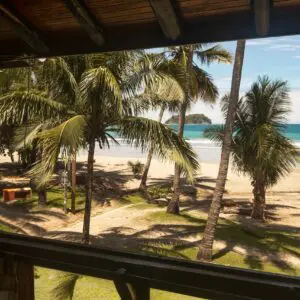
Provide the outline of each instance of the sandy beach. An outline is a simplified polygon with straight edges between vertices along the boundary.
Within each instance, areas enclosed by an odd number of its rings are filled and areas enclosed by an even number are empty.
[[[95,155],[95,168],[100,169],[106,172],[118,171],[126,174],[131,173],[126,163],[129,161],[139,161],[145,164],[146,158],[144,157],[135,158],[131,157],[125,157],[105,156]],[[226,186],[226,190],[231,193],[251,193],[252,189],[249,178],[248,177],[238,173],[230,165],[228,176],[228,180]],[[300,189],[299,185],[300,179],[300,168],[298,165],[288,176],[280,180],[278,184],[267,190],[269,191],[278,193],[282,192],[289,193],[299,193]],[[155,158],[152,161],[149,173],[149,183],[157,181],[159,179],[165,179],[169,178],[171,181],[174,171],[174,164],[167,162],[163,162]],[[201,162],[201,168],[198,177],[203,178],[216,179],[218,172],[219,165],[216,161],[215,163]],[[133,188],[139,184],[137,180],[132,179],[126,183],[128,188]],[[86,155],[81,155],[76,159],[80,162],[86,162]],[[212,181],[211,186],[215,185]]]

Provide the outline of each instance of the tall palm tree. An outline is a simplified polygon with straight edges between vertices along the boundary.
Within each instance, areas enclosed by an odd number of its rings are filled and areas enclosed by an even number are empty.
[[[168,52],[175,66],[173,69],[174,76],[182,87],[184,94],[184,101],[180,104],[178,126],[178,137],[183,138],[186,111],[190,108],[191,104],[200,99],[208,103],[214,103],[218,96],[218,91],[212,80],[211,76],[203,69],[198,65],[208,65],[213,62],[231,63],[231,54],[226,50],[218,45],[210,47],[204,44],[198,44],[176,47],[171,47]],[[167,212],[175,214],[179,214],[180,178],[182,172],[181,167],[177,164],[175,164],[175,169],[173,185],[173,193],[172,198],[167,208]]]
[[[140,117],[135,117],[133,113],[135,102],[130,100],[140,93],[145,84],[160,84],[162,78],[167,81],[172,79],[168,76],[163,77],[163,72],[158,73],[149,68],[149,60],[146,54],[126,52],[91,55],[89,63],[90,67],[82,76],[77,89],[76,80],[72,80],[76,97],[72,109],[67,104],[68,98],[66,94],[60,101],[53,99],[57,95],[50,92],[43,95],[33,92],[29,94],[23,93],[18,97],[14,94],[9,94],[0,98],[0,115],[12,117],[12,109],[18,112],[30,106],[30,113],[45,119],[49,114],[53,114],[57,119],[61,121],[59,125],[53,128],[46,130],[39,134],[39,145],[43,153],[43,159],[32,168],[31,172],[39,181],[41,185],[48,181],[51,177],[58,157],[61,152],[66,155],[72,153],[84,144],[88,146],[88,158],[85,211],[84,215],[83,238],[84,243],[89,243],[90,220],[93,185],[94,154],[96,143],[102,148],[108,146],[112,142],[117,142],[110,132],[115,131],[131,145],[147,150],[151,144],[155,145],[153,151],[160,158],[175,161],[185,170],[188,175],[192,176],[198,167],[197,159],[189,144],[179,137],[169,128],[161,123]]]
[[[232,141],[233,128],[235,119],[236,109],[239,99],[239,93],[242,71],[246,40],[239,40],[236,47],[235,60],[233,68],[230,97],[229,98],[224,131],[224,135],[222,141],[222,147],[221,158],[217,180],[213,198],[210,209],[203,237],[197,255],[197,259],[202,260],[206,260],[208,261],[212,259],[212,251],[216,228],[221,208],[221,202],[223,197],[228,170]]]

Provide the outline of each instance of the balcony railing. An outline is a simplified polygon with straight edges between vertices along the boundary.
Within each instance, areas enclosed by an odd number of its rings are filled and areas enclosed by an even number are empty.
[[[33,265],[113,280],[121,299],[128,299],[145,300],[150,299],[150,288],[158,289],[193,296],[211,299],[274,299],[287,300],[291,299],[300,300],[300,278],[283,275],[253,271],[217,265],[201,263],[129,253],[54,240],[50,240],[13,234],[0,233],[0,256],[11,259],[23,268],[23,272],[29,270],[28,276]],[[23,275],[18,280],[18,284],[23,287],[22,278],[28,281],[28,277]],[[0,285],[0,296],[3,289],[3,281]],[[28,298],[18,297],[23,300],[32,299],[29,295]]]

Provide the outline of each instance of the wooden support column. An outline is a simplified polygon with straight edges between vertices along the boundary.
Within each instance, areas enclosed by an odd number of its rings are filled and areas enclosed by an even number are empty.
[[[3,300],[18,300],[17,295],[17,282],[15,274],[15,267],[14,260],[12,255],[5,255],[0,257],[0,299]]]
[[[17,262],[12,255],[5,255],[0,257],[0,300],[34,300],[34,269],[32,265],[29,265],[22,262]]]
[[[259,36],[264,36],[268,35],[269,31],[270,9],[272,2],[272,0],[253,0],[253,8],[255,17],[255,21],[256,31]]]
[[[126,270],[125,269],[121,269],[116,272],[117,273],[117,277],[114,281],[115,286],[118,293],[121,299],[122,300],[150,300],[150,288],[148,284],[144,281],[139,281],[131,282],[129,283],[125,281]]]
[[[158,21],[163,32],[166,37],[172,40],[176,40],[180,35],[181,34],[181,30],[179,25],[179,21],[177,17],[173,6],[171,2],[171,0],[149,0],[150,5],[151,5],[154,12]]]
[[[16,276],[17,274],[18,295],[18,300],[34,300],[35,296],[34,295],[34,267],[31,265],[22,262],[18,262],[17,265]]]

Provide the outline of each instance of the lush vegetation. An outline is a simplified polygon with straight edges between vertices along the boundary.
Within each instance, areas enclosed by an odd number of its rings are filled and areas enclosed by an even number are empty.
[[[279,179],[287,175],[296,164],[298,151],[289,139],[284,136],[283,130],[286,125],[286,117],[290,109],[289,89],[286,81],[273,81],[266,77],[259,77],[244,97],[239,100],[236,110],[237,111],[234,126],[234,131],[232,147],[233,161],[234,165],[238,171],[245,173],[250,176],[252,180],[254,203],[252,213],[252,218],[264,221],[265,216],[266,196],[267,188],[277,183]],[[222,142],[224,135],[224,126],[215,126],[206,130],[205,135],[215,141]],[[223,110],[227,115],[227,110],[229,98],[226,95],[223,99]]]
[[[126,234],[105,232],[105,243],[121,237],[120,249],[191,260],[212,260],[220,264],[295,275],[300,271],[295,265],[288,263],[283,257],[299,258],[299,234],[289,228],[285,230],[261,225],[257,220],[264,221],[267,189],[290,172],[296,161],[297,150],[282,134],[289,108],[288,86],[285,81],[273,81],[266,77],[260,77],[243,97],[239,98],[239,90],[245,45],[245,41],[239,41],[237,45],[231,93],[222,99],[225,126],[212,126],[205,132],[206,136],[220,143],[222,151],[219,173],[213,194],[202,194],[195,179],[199,166],[198,158],[191,146],[183,137],[184,123],[199,124],[211,124],[211,120],[203,114],[186,114],[192,104],[199,100],[214,105],[219,93],[211,75],[203,68],[212,63],[232,63],[231,53],[219,46],[195,45],[171,47],[162,53],[152,54],[145,51],[121,52],[72,57],[48,58],[44,61],[32,60],[28,69],[7,70],[0,73],[0,150],[0,154],[10,155],[16,151],[35,191],[31,200],[17,201],[10,205],[10,209],[26,210],[26,214],[36,214],[38,205],[42,205],[45,210],[53,207],[63,210],[65,206],[63,194],[67,200],[67,205],[83,219],[82,242],[90,243],[90,221],[92,211],[98,203],[94,198],[97,185],[94,168],[96,145],[102,149],[118,142],[115,137],[122,137],[128,144],[148,152],[146,163],[128,162],[128,166],[136,179],[141,179],[140,186],[134,193],[110,191],[117,200],[116,208],[141,210],[145,213],[133,220],[137,224],[147,222],[147,229]],[[36,298],[75,299],[119,299],[112,282],[39,268],[36,283]],[[254,222],[246,226],[238,212],[233,218],[219,218],[231,154],[235,169],[251,177],[254,197],[252,212]],[[75,194],[75,187],[62,189],[54,179],[54,175],[61,171],[68,172],[70,163],[76,180],[76,156],[83,147],[88,151],[84,181]],[[175,163],[173,183],[147,185],[148,172],[154,155],[161,159]],[[152,297],[156,299],[194,299],[189,297],[152,290]],[[161,121],[166,110],[175,113],[166,123],[178,123],[177,134]],[[183,202],[184,208],[180,210],[180,199],[186,186],[194,188],[188,193],[195,198]],[[141,115],[152,108],[160,111],[156,122]],[[15,228],[3,222],[0,226],[0,231],[13,232]],[[212,203],[208,209],[200,209],[199,201]],[[96,190],[102,201],[105,194]]]
[[[186,116],[185,123],[188,124],[212,124],[211,119],[209,119],[206,115],[202,114],[189,114],[187,115]],[[165,122],[167,124],[178,124],[179,117],[178,115],[174,115]]]

